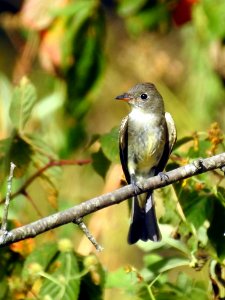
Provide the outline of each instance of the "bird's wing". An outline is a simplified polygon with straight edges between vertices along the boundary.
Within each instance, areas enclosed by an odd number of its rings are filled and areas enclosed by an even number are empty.
[[[169,146],[169,156],[170,154],[171,153],[177,138],[177,134],[176,130],[175,123],[170,113],[166,112],[165,115],[165,117],[167,125],[168,132]]]
[[[163,154],[161,159],[157,167],[156,166],[156,170],[155,174],[157,174],[160,172],[162,172],[166,165],[173,148],[177,137],[175,124],[173,119],[170,113],[166,112],[165,115],[166,122],[167,128],[167,141],[165,145]]]
[[[127,183],[129,184],[130,182],[130,175],[128,169],[128,116],[127,116],[122,120],[119,132],[119,143],[120,157],[122,168],[126,178]]]

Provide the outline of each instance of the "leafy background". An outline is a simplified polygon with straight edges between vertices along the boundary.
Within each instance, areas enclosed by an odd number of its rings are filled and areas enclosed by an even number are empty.
[[[224,151],[225,42],[225,4],[223,0],[196,0],[134,0],[103,1],[95,0],[45,0],[13,1],[3,0],[0,5],[0,186],[2,204],[5,194],[10,160],[16,164],[13,192],[9,215],[10,221],[8,226],[12,228],[69,207],[95,196],[118,188],[121,184],[122,173],[118,155],[118,126],[129,107],[114,101],[115,96],[127,90],[136,83],[146,81],[154,82],[165,99],[166,108],[174,117],[178,132],[178,141],[167,168],[171,169],[189,162],[198,157],[206,157]],[[99,299],[201,299],[224,298],[223,274],[225,250],[224,234],[225,230],[224,187],[223,172],[216,171],[180,182],[156,192],[157,210],[164,241],[157,243],[139,243],[134,246],[127,246],[126,238],[129,221],[129,211],[127,203],[105,209],[85,218],[88,227],[105,250],[98,254],[75,225],[70,224],[41,235],[34,239],[17,243],[0,251],[0,299]]]

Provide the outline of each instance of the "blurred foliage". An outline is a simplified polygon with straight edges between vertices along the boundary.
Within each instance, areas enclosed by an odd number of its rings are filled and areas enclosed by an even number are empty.
[[[119,187],[121,176],[118,170],[114,176],[111,166],[119,162],[118,139],[118,125],[125,113],[111,99],[138,81],[154,81],[165,99],[166,106],[176,121],[179,137],[167,168],[169,170],[192,161],[197,158],[210,156],[224,151],[225,44],[225,1],[197,0],[119,0],[115,1],[83,0],[38,0],[10,1],[4,0],[0,8],[0,70],[0,171],[1,195],[4,199],[10,160],[16,164],[10,216],[16,219],[8,224],[10,228],[22,225],[17,221],[30,222],[36,215],[49,214],[53,211],[73,205],[75,198],[78,202],[116,187],[106,179],[116,179]],[[225,295],[224,279],[225,257],[225,196],[224,175],[219,170],[187,179],[156,192],[157,203],[161,202],[160,223],[163,239],[160,243],[139,243],[134,247],[125,248],[126,238],[119,240],[117,218],[116,214],[97,217],[91,230],[99,240],[105,233],[107,242],[116,242],[111,253],[104,246],[107,259],[93,255],[79,255],[69,240],[73,238],[78,250],[79,232],[76,228],[63,227],[61,233],[45,241],[42,235],[39,241],[29,239],[0,250],[0,299],[136,299],[212,299],[223,299]],[[92,162],[89,166],[78,168],[80,157],[91,158]],[[74,165],[70,172],[63,165],[72,160]],[[112,226],[112,236],[108,233],[105,224]],[[62,162],[61,166],[54,165],[58,160]],[[70,238],[61,240],[60,236]],[[102,225],[99,233],[99,221]]]
[[[96,256],[92,255],[85,257],[78,257],[74,251],[70,240],[63,239],[58,241],[58,244],[54,243],[48,243],[35,249],[31,253],[27,253],[26,258],[22,255],[23,244],[26,243],[27,248],[32,240],[15,244],[13,251],[7,248],[1,251],[1,264],[5,271],[1,273],[1,299],[31,299],[35,298],[46,299],[83,299],[84,294],[86,299],[99,299],[101,294],[105,279],[105,274]],[[89,286],[92,287],[90,292]]]

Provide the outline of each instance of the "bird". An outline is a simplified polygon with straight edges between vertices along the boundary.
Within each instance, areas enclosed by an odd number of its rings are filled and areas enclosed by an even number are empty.
[[[120,159],[122,167],[127,183],[133,185],[136,194],[140,189],[140,183],[146,179],[158,175],[163,176],[163,171],[166,165],[176,140],[176,129],[174,121],[170,113],[165,112],[164,103],[163,99],[153,83],[138,83],[127,92],[120,95],[115,98],[117,100],[122,100],[128,103],[131,108],[130,114],[123,118],[119,131],[119,147]],[[150,240],[156,242],[161,240],[161,234],[159,229],[155,211],[155,206],[153,196],[153,190],[132,197],[131,220],[127,239],[129,244],[133,244],[140,240],[145,241]]]

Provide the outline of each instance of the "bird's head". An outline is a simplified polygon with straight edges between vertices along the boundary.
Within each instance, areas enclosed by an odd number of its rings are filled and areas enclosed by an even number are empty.
[[[164,103],[162,97],[159,93],[154,84],[150,83],[138,83],[127,92],[120,95],[115,98],[117,100],[122,100],[128,103],[131,107],[136,108],[144,109],[146,112],[163,113],[164,113]]]

